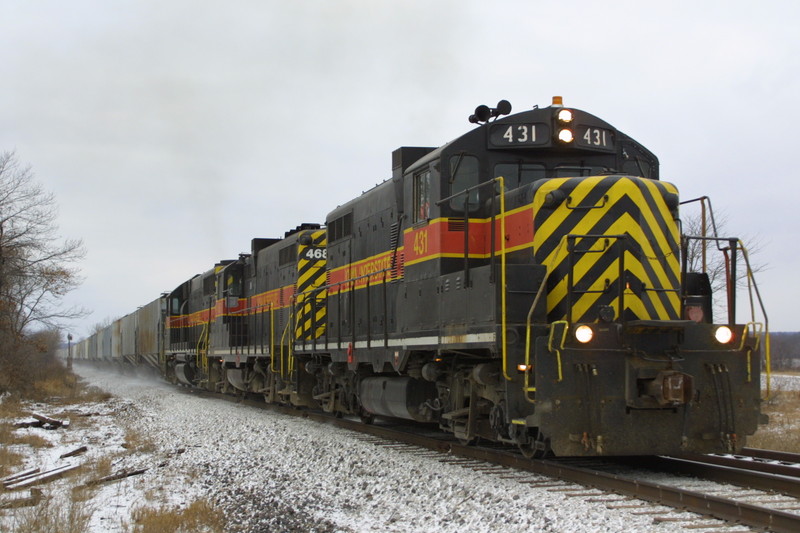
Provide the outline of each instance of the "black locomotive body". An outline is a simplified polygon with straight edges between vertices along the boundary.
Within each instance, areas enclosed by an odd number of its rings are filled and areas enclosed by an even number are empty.
[[[393,177],[328,214],[325,229],[305,225],[281,239],[255,239],[251,251],[179,286],[170,296],[161,369],[174,380],[211,389],[263,394],[268,401],[280,401],[363,417],[390,416],[436,424],[465,442],[483,439],[516,445],[527,454],[624,455],[736,451],[756,429],[760,415],[760,349],[755,326],[735,323],[733,310],[727,324],[714,324],[707,275],[685,272],[686,238],[681,235],[677,188],[659,180],[658,160],[648,149],[595,116],[559,104],[507,116],[511,106],[502,101],[495,110],[480,106],[471,120],[479,126],[440,148],[404,147],[392,153]]]

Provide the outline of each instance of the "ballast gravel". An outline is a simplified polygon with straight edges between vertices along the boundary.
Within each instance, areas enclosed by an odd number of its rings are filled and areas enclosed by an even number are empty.
[[[113,422],[146,437],[153,445],[149,453],[133,453],[114,464],[115,468],[149,467],[146,473],[104,489],[94,497],[91,531],[124,531],[132,508],[147,505],[156,493],[181,508],[203,498],[225,510],[226,531],[237,532],[516,532],[684,532],[681,522],[656,522],[651,511],[674,512],[662,507],[610,494],[569,496],[568,488],[581,489],[571,483],[557,488],[524,484],[518,479],[535,480],[535,475],[515,476],[471,469],[419,451],[376,445],[358,434],[316,422],[230,402],[204,398],[158,381],[128,378],[82,366],[76,370],[90,383],[114,394],[109,410],[115,412]],[[95,447],[119,449],[119,442],[95,443]],[[609,508],[615,499],[618,508]]]

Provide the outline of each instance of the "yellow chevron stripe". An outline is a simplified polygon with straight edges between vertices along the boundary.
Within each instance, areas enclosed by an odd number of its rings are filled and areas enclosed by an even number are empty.
[[[325,301],[327,290],[316,293],[311,292],[324,285],[326,280],[326,259],[322,257],[307,258],[305,253],[309,248],[316,249],[325,248],[327,244],[327,230],[317,230],[307,234],[311,237],[311,245],[298,245],[298,270],[296,306],[296,314],[295,337],[307,340],[318,337],[324,333],[326,312]],[[312,316],[314,303],[311,298],[316,298],[317,312]]]
[[[598,224],[603,223],[603,233],[610,235],[628,235],[631,245],[640,247],[641,261],[630,250],[624,254],[625,270],[645,285],[645,289],[676,289],[679,278],[679,258],[677,252],[679,237],[678,227],[664,199],[664,193],[678,194],[676,188],[670,184],[647,180],[626,178],[591,177],[578,181],[571,178],[552,180],[539,189],[534,200],[534,214],[541,209],[547,193],[561,187],[571,179],[575,184],[574,188],[566,190],[571,207],[590,207],[588,203],[594,202],[594,208],[582,210],[580,217],[576,217],[576,211],[567,207],[566,200],[541,220],[534,233],[534,251],[546,246],[552,247],[552,251],[542,260],[549,272],[556,271],[560,278],[547,296],[548,311],[553,312],[559,304],[565,303],[567,294],[567,247],[561,242],[566,234],[599,234]],[[594,279],[587,279],[598,261],[609,261],[609,253],[616,254],[613,241],[609,241],[609,249],[603,252],[604,240],[593,242],[591,249],[597,253],[574,254],[573,285],[590,290],[604,291],[607,280],[609,286],[617,284],[619,276],[619,258],[615,257],[600,274],[594,273]],[[671,318],[678,315],[680,302],[677,293],[668,292],[661,296],[654,291],[645,290],[639,297],[629,290],[625,291],[625,308],[641,318]],[[605,293],[574,294],[572,318],[585,316]],[[638,220],[628,209],[631,204],[637,206]],[[577,219],[572,226],[564,226],[569,216]],[[619,217],[611,223],[604,223],[608,217]],[[619,315],[618,301],[613,304]],[[645,190],[651,198],[645,198]]]
[[[641,246],[644,255],[655,272],[658,281],[657,288],[674,288],[669,280],[666,268],[670,268],[675,273],[679,267],[678,256],[672,253],[662,256],[660,250],[653,249],[651,241],[647,239],[637,222],[631,218],[630,213],[626,213],[611,225],[608,232],[619,234],[627,233]],[[642,275],[644,275],[644,271],[642,266]],[[627,259],[625,264],[628,265]],[[663,264],[666,260],[667,264]],[[645,279],[641,277],[638,279]]]

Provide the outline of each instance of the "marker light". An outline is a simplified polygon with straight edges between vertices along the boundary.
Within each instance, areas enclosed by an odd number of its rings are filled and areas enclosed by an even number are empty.
[[[733,333],[728,326],[721,326],[716,329],[715,333],[715,337],[718,342],[722,344],[726,344],[730,342],[733,338]]]
[[[517,368],[518,372],[524,373],[525,372],[531,368],[529,366],[523,363],[519,364],[518,363]]]
[[[587,343],[591,341],[593,337],[593,331],[591,327],[587,325],[582,325],[577,327],[574,334],[576,339],[581,343]]]
[[[568,129],[561,129],[558,134],[558,138],[561,142],[565,143],[569,143],[573,142],[574,139],[572,131]]]
[[[572,122],[573,118],[573,114],[571,110],[567,109],[563,109],[558,112],[557,117],[560,122],[564,123],[568,123]]]

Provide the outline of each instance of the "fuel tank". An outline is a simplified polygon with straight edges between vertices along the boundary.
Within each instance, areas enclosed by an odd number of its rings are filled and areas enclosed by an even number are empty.
[[[437,392],[435,384],[427,381],[422,381],[407,377],[371,377],[362,380],[359,387],[360,401],[365,410],[375,415],[393,417],[423,422],[432,422],[434,413],[430,406],[437,397]]]

